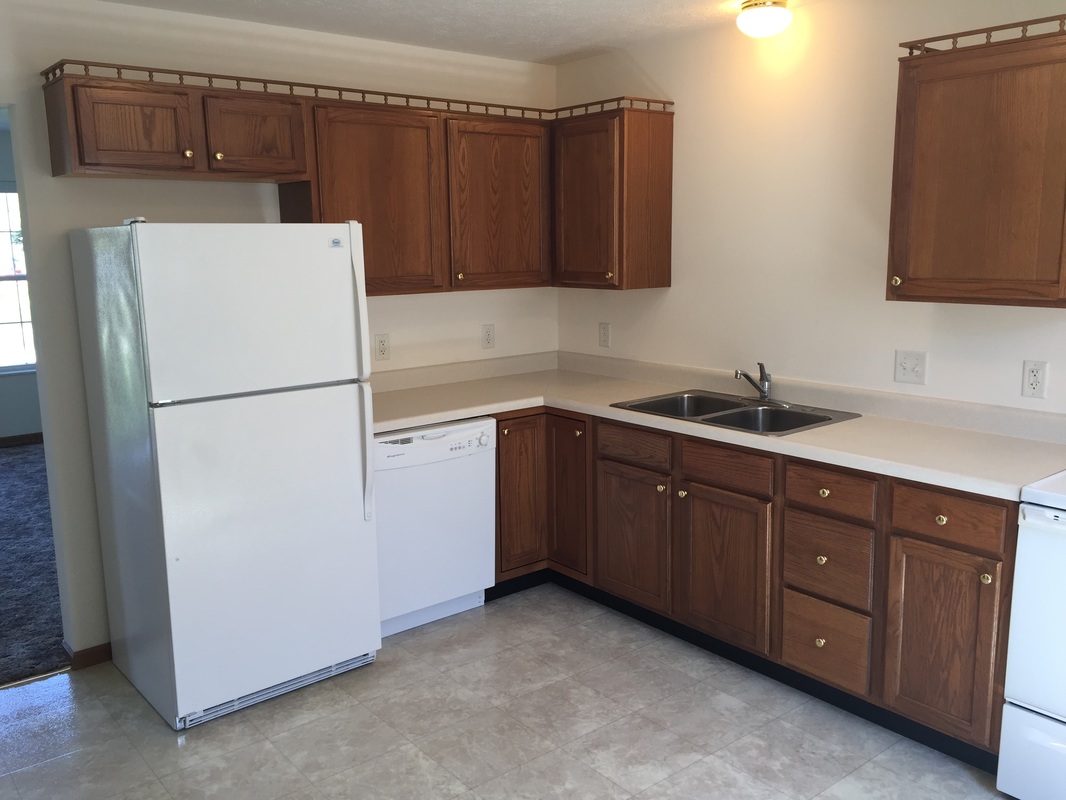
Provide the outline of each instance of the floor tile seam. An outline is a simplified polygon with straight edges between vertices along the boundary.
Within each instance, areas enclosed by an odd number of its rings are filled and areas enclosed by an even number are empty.
[[[631,798],[636,797],[640,792],[633,792],[610,777],[598,769],[592,764],[586,761],[576,754],[564,748],[559,748],[564,750],[569,756],[595,772],[615,786],[619,788]],[[567,744],[573,744],[573,741],[569,743]]]
[[[902,738],[884,751],[871,759],[870,761],[883,768],[901,777],[907,778],[921,786],[936,791],[940,791],[935,787],[931,786],[919,780],[915,780],[911,775],[901,770],[894,767],[891,762],[883,762],[879,760],[895,747],[909,742],[913,745],[915,742],[907,738]],[[944,754],[938,754],[944,759],[957,763],[954,759]]]
[[[789,722],[777,716],[773,721],[779,722],[788,727],[801,733],[812,737],[838,752],[855,756],[855,757],[864,759],[862,763],[856,768],[857,770],[877,757],[880,753],[873,756],[867,756],[864,752],[859,752],[850,748],[845,745],[839,745],[833,742],[828,741],[815,733],[802,727]],[[880,752],[885,752],[897,743],[893,743]]]
[[[554,680],[550,683],[528,690],[516,695],[508,695],[498,700],[490,700],[493,706],[502,710],[506,710],[505,707],[516,701],[533,693],[548,688],[566,680],[571,680],[572,676],[566,675],[562,675],[556,680]]]
[[[266,739],[273,743],[274,739],[290,733],[311,724],[318,723],[327,718],[352,710],[352,706],[359,706],[363,711],[376,717],[363,703],[343,690],[337,687],[351,702],[343,707],[335,708],[326,713],[294,726],[280,730],[268,731],[255,722],[255,715],[249,715],[245,720],[252,726]],[[253,711],[260,706],[255,705],[246,710]]]
[[[18,788],[18,782],[15,777],[19,773],[26,772],[60,760],[70,758],[91,748],[116,741],[120,738],[126,739],[127,748],[133,751],[147,768],[152,771],[141,753],[136,749],[132,740],[123,731],[121,736],[96,741],[73,750],[8,772],[0,776],[1,777],[10,777],[15,789],[21,798],[21,793]]]
[[[891,773],[908,784],[931,793],[938,800],[958,800],[946,794],[939,789],[923,785],[911,777],[889,769],[883,765],[875,764],[875,765]],[[850,778],[856,773],[873,763],[875,756],[866,762],[850,772],[838,781],[831,785],[815,796],[814,800],[821,797],[840,783]]]

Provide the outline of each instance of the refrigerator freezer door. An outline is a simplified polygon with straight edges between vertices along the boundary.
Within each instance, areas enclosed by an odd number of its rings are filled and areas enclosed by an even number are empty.
[[[379,649],[380,641],[375,523],[364,519],[363,496],[363,386],[351,384],[166,407],[153,411],[173,636],[178,718]]]
[[[139,223],[133,226],[142,308],[150,403],[162,403],[356,379],[368,373],[365,299],[359,289],[363,285],[361,233],[358,225],[182,224]]]

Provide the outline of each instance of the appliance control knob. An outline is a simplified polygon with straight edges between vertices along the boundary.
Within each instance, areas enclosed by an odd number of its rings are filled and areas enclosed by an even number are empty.
[[[477,445],[480,447],[486,447],[489,443],[489,436],[485,433],[481,433],[477,440]]]

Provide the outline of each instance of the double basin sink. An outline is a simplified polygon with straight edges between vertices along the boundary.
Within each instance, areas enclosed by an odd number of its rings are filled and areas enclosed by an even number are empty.
[[[859,417],[857,413],[794,405],[786,403],[698,390],[688,390],[681,392],[611,404],[615,407],[721,427],[771,436],[785,435]]]

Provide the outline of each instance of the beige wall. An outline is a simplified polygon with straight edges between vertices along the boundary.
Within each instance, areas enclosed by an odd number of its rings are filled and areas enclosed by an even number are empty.
[[[167,221],[276,221],[276,191],[269,185],[144,180],[51,178],[39,71],[64,58],[176,68],[549,107],[555,102],[555,70],[551,67],[220,20],[85,0],[0,0],[0,104],[12,105],[12,132],[26,219],[29,272],[39,360],[39,381],[57,551],[65,635],[72,648],[83,649],[108,640],[86,415],[66,231],[72,228],[114,224],[134,214]],[[388,298],[371,306],[371,329],[391,334],[393,358],[386,366],[398,367],[557,350],[556,291],[551,289],[532,292],[507,291],[446,298]],[[481,351],[477,335],[483,322],[497,324],[497,349]]]
[[[676,101],[672,289],[620,294],[569,290],[560,294],[560,349],[718,369],[751,368],[760,359],[778,376],[839,385],[1066,413],[1066,310],[888,302],[884,300],[899,42],[1064,12],[1057,0],[809,0],[796,3],[793,28],[775,39],[755,42],[728,25],[658,41],[558,68],[559,101],[564,104],[627,93]],[[896,348],[928,351],[928,386],[911,386],[892,382]],[[1049,400],[1021,398],[1022,362],[1027,358],[1050,361]],[[597,348],[596,322],[612,322],[612,350]]]

